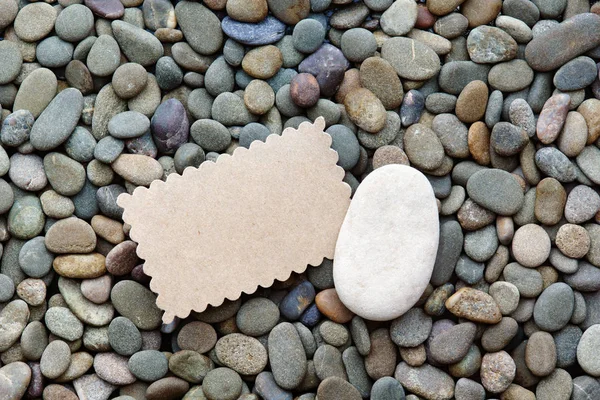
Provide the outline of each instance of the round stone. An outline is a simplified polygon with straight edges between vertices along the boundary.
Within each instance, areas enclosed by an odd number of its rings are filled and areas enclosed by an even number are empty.
[[[233,333],[223,337],[216,343],[215,350],[217,356],[219,360],[223,365],[232,369],[242,375],[255,375],[259,373],[266,367],[268,359],[266,349],[257,339],[238,333]]]
[[[411,163],[417,167],[427,170],[432,170],[441,166],[445,155],[443,146],[436,133],[425,125],[421,124],[413,124],[406,131],[403,138],[404,144],[404,149]]]
[[[502,215],[512,215],[518,212],[522,207],[524,200],[523,191],[515,178],[508,172],[498,169],[482,169],[471,175],[467,182],[467,192],[470,198],[480,205],[492,211]]]
[[[312,107],[319,100],[320,90],[317,80],[313,75],[306,73],[300,73],[293,77],[290,83],[290,95],[293,102],[300,107],[307,108]]]
[[[129,99],[138,95],[146,87],[148,80],[148,74],[143,66],[136,63],[127,63],[118,67],[113,74],[112,81],[113,89],[118,96],[124,99]]]
[[[590,238],[586,229],[581,226],[573,224],[564,224],[559,228],[555,239],[556,245],[563,254],[571,258],[582,258],[587,254],[590,248]]]
[[[557,360],[556,346],[552,335],[546,332],[539,331],[532,334],[526,343],[525,356],[525,360],[527,367],[534,375],[541,376],[547,376],[555,369]]]
[[[26,42],[35,42],[47,36],[53,29],[57,18],[57,14],[54,8],[50,5],[46,3],[36,3],[32,4],[28,4],[19,11],[14,21],[14,28],[17,35],[20,39]]]
[[[309,19],[300,20],[299,23],[295,25],[292,36],[294,48],[300,52],[305,53],[312,53],[318,49],[324,41],[326,33],[324,26],[320,22],[315,19]]]
[[[15,153],[10,158],[10,163],[9,176],[14,184],[21,189],[29,191],[37,191],[46,186],[47,180],[43,165],[42,158],[34,154],[25,154]]]
[[[131,320],[138,329],[145,330],[150,330],[158,328],[161,323],[162,311],[155,305],[156,296],[149,290],[137,282],[130,280],[122,280],[113,287],[111,293],[111,301],[117,311],[123,316]]]
[[[518,47],[516,41],[510,35],[499,28],[483,25],[477,27],[470,32],[467,38],[467,48],[471,60],[477,63],[496,63],[513,59],[516,55]]]
[[[493,353],[488,353],[483,356],[481,367],[481,380],[484,387],[489,391],[493,393],[500,393],[507,389],[512,382],[515,376],[516,368],[514,360],[504,351],[500,351]]]
[[[395,37],[385,41],[381,49],[381,56],[391,64],[401,78],[405,78],[411,80],[426,80],[431,78],[437,74],[440,70],[440,60],[438,55],[429,47],[421,42],[412,39],[401,37]]]
[[[155,350],[144,350],[136,353],[131,356],[128,362],[129,371],[137,378],[143,381],[149,382],[153,382],[158,380],[165,376],[168,371],[168,361],[166,356],[162,352]]]
[[[0,62],[0,84],[6,84],[12,82],[20,72],[23,60],[19,47],[11,41],[3,40],[0,44],[0,51],[2,52],[3,56]]]
[[[386,121],[386,113],[385,108],[381,102],[370,90],[363,88],[358,88],[349,92],[344,99],[344,104],[348,115],[353,122],[359,127],[367,132],[376,133],[384,128]]]
[[[567,198],[564,210],[564,214],[567,221],[573,224],[577,224],[582,223],[592,218],[600,208],[600,196],[591,187],[584,185],[579,185],[571,190]]]
[[[242,0],[231,0],[233,1],[228,1],[226,7],[227,15],[238,21],[247,22],[260,22],[267,16],[268,12],[267,0],[255,0],[247,2]]]
[[[47,378],[52,379],[58,378],[61,375],[67,370],[71,361],[71,352],[68,344],[60,340],[54,340],[48,344],[42,355],[40,362],[41,373]]]
[[[241,332],[250,336],[257,337],[268,333],[278,322],[280,314],[279,309],[275,303],[268,299],[260,297],[257,297],[249,300],[242,305],[236,316],[236,323]]]
[[[188,350],[181,350],[173,354],[169,359],[169,370],[179,377],[193,383],[200,383],[204,379],[208,372],[214,368],[214,364],[211,359],[194,351]]]
[[[150,127],[150,120],[144,115],[136,111],[125,111],[127,112],[118,113],[109,120],[108,127],[109,133],[113,136],[119,139],[127,139],[139,137],[146,133]]]
[[[474,80],[466,85],[458,97],[456,104],[456,116],[462,121],[466,123],[471,123],[479,120],[484,116],[486,109],[488,94],[488,88],[485,82],[478,80]]]
[[[377,42],[374,35],[366,29],[362,28],[354,28],[345,31],[341,38],[341,42],[340,44],[342,51],[348,60],[352,62],[361,62],[370,57],[373,56],[377,48]]]
[[[350,383],[343,379],[338,377],[328,377],[319,384],[317,391],[318,398],[324,400],[332,400],[340,398],[351,400],[358,400],[362,398],[360,392]]]
[[[120,355],[129,356],[140,350],[142,346],[142,337],[140,333],[133,323],[128,319],[124,317],[118,317],[112,320],[108,328],[108,338],[112,349]]]
[[[529,138],[525,130],[520,127],[507,122],[497,122],[494,126],[491,133],[490,141],[490,145],[497,154],[506,157],[515,155],[521,152],[525,146],[529,143]]]
[[[164,173],[162,167],[158,161],[148,156],[140,154],[121,154],[111,165],[114,171],[126,180],[136,185],[149,186],[154,180],[161,179]]]
[[[361,62],[359,78],[361,85],[371,91],[382,103],[386,109],[391,110],[399,107],[402,102],[404,92],[399,78],[394,69],[389,62],[379,57],[370,57]],[[338,94],[342,91],[340,87]]]
[[[517,59],[505,62],[493,66],[490,71],[488,77],[489,83],[492,88],[506,92],[515,92],[524,89],[530,85],[534,78],[534,72],[524,60]]]
[[[538,150],[535,154],[535,162],[538,168],[547,175],[552,177],[562,182],[573,182],[576,178],[576,171],[574,166],[567,156],[557,149],[552,147],[545,147]]]
[[[79,4],[71,4],[60,12],[55,23],[55,30],[58,36],[63,40],[70,42],[79,42],[87,37],[94,24],[94,17],[91,10],[83,5]]]
[[[445,372],[433,366],[426,364],[420,367],[412,367],[404,362],[400,362],[396,368],[394,376],[402,385],[405,389],[424,398],[433,398],[437,397],[444,398],[452,398],[455,384],[452,378]]]
[[[352,169],[358,162],[360,154],[360,146],[356,137],[350,129],[342,125],[334,125],[325,130],[332,138],[331,148],[335,150],[338,154],[338,165],[339,165],[346,170]]]
[[[46,325],[53,334],[62,338],[68,341],[74,341],[82,337],[84,328],[82,323],[77,318],[67,307],[50,307],[44,316]]]
[[[598,74],[598,72],[595,61],[586,56],[580,56],[564,64],[555,74],[553,80],[554,86],[561,91],[569,91],[578,90],[586,87],[592,83]]]
[[[236,400],[242,391],[242,379],[236,372],[228,368],[216,368],[207,374],[202,383],[202,387],[205,394],[210,398],[216,400]]]
[[[206,151],[222,152],[228,147],[231,142],[231,135],[225,126],[216,121],[208,119],[201,119],[193,123],[190,129],[190,133],[195,142],[199,145]]]
[[[192,350],[201,354],[209,352],[215,345],[217,341],[217,335],[213,327],[205,322],[197,321],[192,321],[182,327],[177,336],[177,345],[184,350]]]
[[[407,34],[414,26],[417,20],[418,10],[415,2],[408,0],[400,0],[392,3],[390,7],[385,10],[381,16],[380,23],[382,29],[387,35],[394,36],[401,36]]]
[[[283,58],[280,50],[275,45],[268,45],[266,46],[258,47],[251,50],[245,55],[242,61],[242,67],[245,72],[254,78],[261,79],[267,79],[273,77],[281,67],[283,63]]]
[[[600,323],[589,327],[583,334],[577,346],[577,360],[579,364],[585,372],[595,377],[600,376],[600,364],[596,358],[593,355],[600,343]]]
[[[559,282],[551,285],[544,290],[536,302],[534,307],[533,316],[536,324],[542,329],[549,332],[557,331],[563,328],[570,320],[574,309],[574,299],[573,290],[565,283]]]
[[[512,244],[512,249],[515,259],[521,264],[527,267],[536,267],[542,264],[548,257],[550,253],[551,245],[550,239],[544,229],[538,225],[532,224],[528,224],[519,228],[515,233]]]
[[[128,358],[111,352],[111,353],[105,352],[107,353],[97,353],[94,358],[93,366],[98,377],[111,384],[121,386],[133,383],[136,379],[129,370],[128,365]]]
[[[91,226],[85,221],[76,217],[73,217],[57,221],[48,231],[45,238],[46,248],[54,253],[62,254],[67,253],[88,253],[94,250],[96,243],[96,236]]]
[[[250,112],[261,115],[266,113],[273,107],[275,100],[275,94],[272,88],[267,82],[260,80],[254,80],[249,83],[244,92],[244,103]]]

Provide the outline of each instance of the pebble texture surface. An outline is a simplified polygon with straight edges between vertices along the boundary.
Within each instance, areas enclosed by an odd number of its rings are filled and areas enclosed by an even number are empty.
[[[600,85],[600,3],[582,0],[188,0],[0,0],[0,399],[5,400],[207,399],[212,400],[451,400],[587,400],[600,398]],[[357,197],[381,198],[355,215],[364,222],[336,258],[281,282],[167,325],[160,324],[162,315],[116,199],[119,195],[216,158],[323,115],[347,183]],[[368,184],[389,168],[418,169],[419,184],[384,182],[374,192]],[[399,205],[427,191],[427,201],[415,201],[396,222],[387,206]],[[401,285],[411,273],[420,276],[420,290],[403,290]],[[428,268],[411,269],[408,256],[420,255]],[[439,233],[437,241],[421,239],[425,225]],[[342,265],[351,279],[344,285],[334,271]],[[380,273],[401,264],[403,273]],[[393,232],[392,226],[400,226],[406,241]],[[360,262],[350,261],[343,254],[360,256]],[[235,244],[249,247],[254,237]]]

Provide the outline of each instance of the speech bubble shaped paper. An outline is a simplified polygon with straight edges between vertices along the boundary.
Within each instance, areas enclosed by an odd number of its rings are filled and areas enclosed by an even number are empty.
[[[309,265],[318,266],[324,258],[333,258],[337,237],[350,202],[351,188],[343,182],[344,170],[336,164],[339,155],[330,148],[332,138],[323,131],[325,124],[323,118],[318,118],[314,125],[306,122],[297,129],[286,128],[281,135],[270,135],[265,142],[255,141],[248,148],[237,148],[232,155],[223,154],[214,162],[204,162],[197,168],[187,167],[182,175],[171,174],[165,181],[154,181],[149,188],[137,187],[132,195],[121,194],[116,202],[124,209],[123,220],[131,225],[130,238],[138,243],[137,255],[145,260],[144,272],[151,277],[150,288],[158,294],[156,305],[165,311],[163,321],[168,324],[175,317],[186,318],[191,311],[202,312],[209,305],[218,306],[226,299],[235,300],[243,293],[253,293],[258,286],[269,287],[275,279],[286,280],[292,272],[302,273]]]

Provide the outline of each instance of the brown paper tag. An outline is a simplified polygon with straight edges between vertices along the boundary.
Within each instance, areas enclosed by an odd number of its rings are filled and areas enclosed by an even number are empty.
[[[150,288],[158,294],[157,305],[164,310],[163,321],[168,324],[176,316],[184,319],[191,311],[202,312],[209,305],[218,306],[226,299],[235,300],[243,293],[253,293],[259,286],[268,287],[276,280],[286,280],[292,272],[302,273],[309,265],[318,266],[324,258],[333,258],[337,236],[350,202],[351,188],[343,182],[344,170],[336,164],[338,156],[330,147],[332,138],[323,131],[325,124],[322,116],[312,124],[305,122],[298,129],[286,128],[281,135],[270,135],[265,142],[254,141],[249,148],[237,148],[232,155],[223,154],[214,162],[205,162],[198,168],[187,167],[182,175],[171,174],[165,181],[154,181],[149,188],[137,187],[132,195],[121,194],[116,202],[124,209],[123,220],[131,226],[130,237],[138,243],[137,255],[145,260],[144,272],[151,277]]]

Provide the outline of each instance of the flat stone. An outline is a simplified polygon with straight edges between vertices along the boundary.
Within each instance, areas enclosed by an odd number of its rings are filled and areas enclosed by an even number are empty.
[[[362,398],[360,392],[350,383],[338,377],[329,377],[321,382],[317,390],[317,394],[321,400],[333,400],[341,398],[349,400],[358,400]]]
[[[429,398],[441,400],[451,400],[454,396],[454,381],[448,374],[441,370],[428,364],[418,367],[412,367],[402,361],[397,367],[395,371],[394,377],[409,391],[425,398]]]
[[[72,88],[67,88],[58,94],[45,109],[36,120],[31,130],[30,139],[31,144],[38,150],[45,151],[52,150],[67,140],[74,129],[81,115],[83,108],[83,96],[79,90]]]
[[[55,258],[52,263],[54,270],[60,275],[69,278],[85,279],[96,278],[103,275],[106,271],[105,262],[105,257],[98,253],[91,253],[89,254],[73,254],[61,255]]]
[[[0,351],[4,352],[10,348],[20,337],[27,324],[30,314],[27,304],[22,300],[14,300],[7,304],[0,313]]]
[[[221,47],[223,40],[223,32],[221,29],[221,24],[217,16],[207,8],[199,3],[188,1],[178,2],[175,8],[175,13],[177,21],[184,36],[191,47],[197,52],[203,55],[209,55],[218,51]]]
[[[424,124],[413,124],[406,131],[403,138],[404,144],[404,149],[411,163],[417,167],[427,170],[433,170],[441,166],[444,160],[445,155],[443,145],[436,133]]]
[[[479,322],[493,324],[498,322],[502,319],[502,315],[498,306],[492,297],[487,293],[468,287],[464,287],[452,295],[445,303],[446,308],[455,315],[475,322]]]
[[[85,221],[75,217],[71,217],[57,222],[49,229],[45,239],[45,244],[48,250],[58,254],[67,253],[89,253],[96,247],[96,236],[90,225]]]
[[[101,379],[111,384],[120,386],[133,383],[136,379],[131,373],[128,368],[128,358],[114,353],[99,353],[94,357],[94,361],[93,365],[96,372]]]
[[[83,325],[69,309],[65,307],[50,307],[44,316],[44,320],[48,329],[55,335],[60,337],[68,341],[73,341],[81,338],[83,334]]]
[[[278,385],[284,389],[294,389],[300,384],[305,375],[307,366],[306,355],[300,338],[296,329],[292,324],[283,322],[273,328],[269,335],[268,346],[269,359],[274,378]]]
[[[227,15],[221,23],[221,27],[224,33],[231,38],[240,43],[254,46],[274,43],[280,40],[285,34],[286,25],[276,18],[272,16],[268,16],[258,23],[252,23],[237,21]]]
[[[162,166],[154,159],[148,156],[139,154],[121,154],[111,165],[114,171],[128,181],[136,185],[149,186],[153,181],[161,178],[163,174]]]
[[[517,43],[509,34],[498,28],[482,25],[472,30],[467,38],[467,47],[471,60],[478,63],[494,63],[511,60],[517,55]]]
[[[569,95],[562,93],[558,94],[555,94],[546,101],[539,116],[536,129],[537,135],[541,142],[545,144],[552,143],[559,135],[567,116],[571,100]]]
[[[242,375],[255,375],[261,372],[266,367],[268,359],[266,349],[257,339],[238,333],[233,333],[223,337],[216,343],[215,350],[217,356],[219,360],[223,365],[232,369]]]
[[[70,349],[67,343],[61,340],[54,340],[46,347],[40,361],[40,366],[42,374],[49,379],[55,379],[62,375],[68,368],[71,361],[70,355],[71,357]]]
[[[551,285],[544,290],[536,302],[534,309],[533,316],[536,324],[542,329],[549,332],[553,332],[562,329],[570,321],[574,307],[574,301],[573,290],[565,283],[559,282]]]
[[[417,6],[415,2],[410,0],[399,0],[393,2],[391,6],[381,15],[380,24],[383,31],[390,36],[401,36],[407,34],[415,25],[417,18]]]
[[[37,4],[28,4],[19,11],[14,21],[14,29],[18,37],[22,40],[28,42],[33,42],[41,40],[51,32],[54,26],[57,16],[55,9],[50,5],[46,3],[41,3]]]
[[[0,368],[0,390],[6,400],[18,400],[23,398],[31,380],[32,374],[30,367],[22,361],[15,361]]]
[[[600,45],[600,16],[590,13],[582,13],[566,20],[559,25],[536,37],[527,45],[525,52],[525,58],[530,66],[536,70],[541,71],[549,71],[558,68],[570,60],[583,53]]]
[[[454,326],[438,334],[428,342],[430,354],[434,361],[444,364],[451,364],[460,361],[467,353],[475,337],[476,329],[476,325],[470,322],[465,322]]]
[[[573,164],[566,155],[556,148],[550,147],[545,147],[538,150],[535,154],[535,162],[538,168],[547,175],[556,179],[561,182],[573,182],[576,178],[576,172]]]
[[[147,330],[157,329],[161,325],[162,311],[155,305],[156,295],[140,284],[131,280],[122,280],[113,287],[111,293],[111,300],[118,313],[132,321],[138,329]]]
[[[418,41],[412,39],[401,37],[395,37],[385,41],[381,50],[381,56],[391,64],[401,78],[413,80],[427,80],[434,76],[439,72],[441,67],[439,56],[428,46]]]
[[[84,298],[80,290],[80,283],[77,281],[61,277],[58,279],[58,288],[69,308],[78,319],[87,324],[94,326],[102,326],[106,325],[112,320],[114,313],[114,307],[109,303],[98,305],[93,303]]]
[[[439,229],[433,193],[427,179],[414,169],[401,165],[389,165],[377,169],[358,189],[340,232],[336,248],[336,256],[334,260],[334,279],[340,299],[351,310],[362,317],[373,320],[388,320],[396,318],[404,313],[414,305],[421,295],[429,281],[435,260],[433,256],[437,247]],[[386,207],[376,212],[380,215],[382,211],[387,214],[386,220],[399,222],[394,228],[394,235],[386,235],[396,245],[386,245],[379,240],[375,242],[365,239],[376,235],[364,234],[374,227],[365,219],[366,206],[372,210],[375,204],[382,205],[390,198],[394,199],[394,208]],[[408,268],[414,269],[414,261],[405,263],[397,260],[412,260],[410,254],[428,254],[432,255],[421,262],[421,266],[417,270],[421,273],[408,283],[399,271]],[[371,249],[369,258],[370,272],[361,271],[361,266],[367,263],[359,261],[367,246]],[[377,296],[372,296],[373,291],[365,291],[363,287],[378,287]],[[381,260],[377,262],[372,249],[377,249]],[[411,184],[410,190],[402,185],[410,180]],[[405,198],[403,194],[411,191],[411,199]],[[381,189],[385,187],[393,188],[393,193]],[[398,247],[397,243],[403,243],[407,246]],[[399,231],[400,225],[407,230]],[[414,221],[414,226],[410,226],[409,221]],[[406,290],[397,290],[403,286]],[[398,182],[392,185],[387,182],[393,182]],[[374,269],[380,272],[374,274]]]
[[[148,382],[153,382],[158,380],[165,376],[168,371],[168,361],[166,357],[163,353],[156,350],[143,350],[145,351],[140,351],[131,356],[128,362],[128,367],[131,373],[139,379]]]
[[[522,207],[524,200],[523,191],[514,177],[508,172],[498,169],[483,169],[471,175],[467,182],[467,191],[470,198],[480,205],[492,211],[502,215],[512,215],[518,212]]]
[[[119,46],[129,61],[137,63],[143,66],[148,66],[154,64],[163,54],[163,46],[157,38],[149,32],[136,26],[120,20],[116,20],[111,23],[112,31]],[[189,42],[191,42],[188,37]]]
[[[439,86],[446,92],[455,95],[459,95],[460,93],[469,82],[476,80],[480,80],[487,83],[490,66],[483,64],[478,64],[471,61],[452,61],[444,64],[439,73]]]

